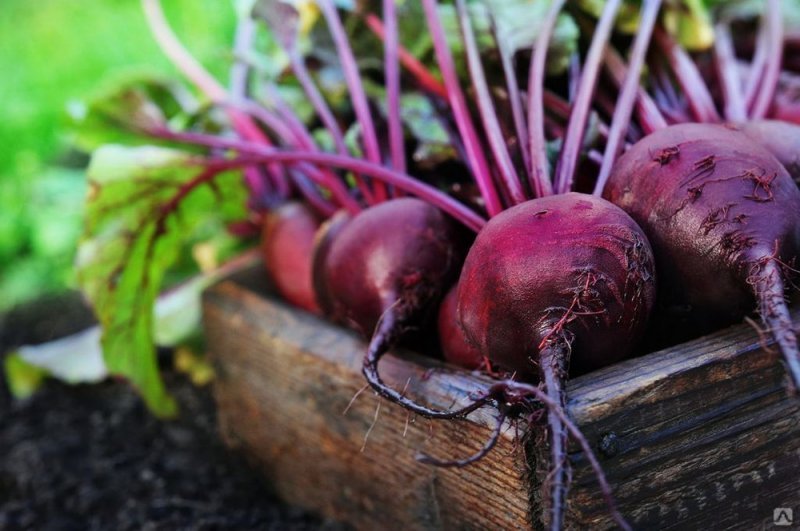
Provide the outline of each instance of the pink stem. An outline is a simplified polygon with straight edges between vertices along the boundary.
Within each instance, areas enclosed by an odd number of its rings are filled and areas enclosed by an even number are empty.
[[[635,101],[640,90],[640,75],[652,34],[661,5],[661,0],[644,0],[641,11],[638,29],[633,45],[630,63],[614,112],[604,154],[603,162],[600,168],[594,191],[594,196],[601,196],[604,187],[610,175],[612,167],[622,150],[624,139],[629,127]]]
[[[412,177],[366,160],[329,153],[298,150],[281,150],[241,140],[224,138],[197,133],[176,132],[165,129],[148,130],[151,135],[169,140],[214,148],[233,150],[249,156],[238,159],[220,159],[219,164],[233,164],[237,167],[269,162],[288,164],[305,163],[339,168],[366,175],[407,192],[439,208],[472,230],[478,232],[485,223],[485,219],[451,197],[428,185]]]
[[[498,47],[508,97],[518,144],[525,170],[530,178],[531,166],[530,154],[528,150],[529,142],[529,138],[522,98],[516,73],[513,62],[513,53],[507,50],[497,32],[497,27],[493,16],[491,19],[492,29],[496,44]]]
[[[292,120],[282,119],[254,102],[247,100],[243,102],[230,104],[238,107],[243,111],[249,113],[282,138],[286,145],[291,146],[296,145],[304,150],[315,151],[319,150],[312,137],[305,129],[301,121],[299,128]],[[357,201],[352,197],[343,183],[332,171],[324,171],[320,180],[330,192],[339,205],[354,214],[359,212],[361,208]],[[312,166],[307,168],[310,171],[318,172],[320,171]]]
[[[547,53],[550,40],[556,24],[558,16],[566,0],[554,0],[551,4],[535,41],[529,73],[528,88],[528,129],[529,133],[531,166],[530,183],[536,197],[543,197],[554,193],[549,170],[549,163],[547,158],[544,122],[545,91],[544,84]]]
[[[554,187],[556,193],[565,193],[571,190],[587,124],[591,105],[597,83],[599,67],[613,27],[616,15],[622,0],[608,0],[605,4],[591,43],[584,66],[580,82],[555,172]]]
[[[715,28],[714,56],[717,75],[719,79],[724,103],[724,115],[727,120],[743,122],[747,119],[747,112],[732,40],[728,26],[723,23],[718,23]]]
[[[152,33],[163,52],[177,68],[213,102],[225,101],[229,97],[226,89],[192,56],[179,40],[167,22],[159,0],[141,0],[144,13]],[[244,138],[271,145],[267,136],[246,116],[237,111],[233,110],[227,113],[234,127]],[[258,196],[265,193],[264,183],[259,180],[246,179],[254,195]],[[276,180],[285,182],[285,175],[271,168]]]
[[[571,55],[568,67],[568,100],[570,103],[574,102],[577,92],[581,75],[581,70],[582,66],[580,60],[580,56],[579,52],[576,52]]]
[[[399,55],[399,59],[402,65],[412,76],[416,82],[422,89],[443,99],[447,99],[448,95],[445,87],[416,57],[400,45],[398,49]],[[365,21],[368,27],[378,38],[384,41],[386,37],[384,25],[378,17],[373,14],[366,14]]]
[[[399,47],[398,25],[395,0],[383,0],[383,14],[385,22],[384,57],[385,79],[387,94],[387,116],[392,167],[403,174],[406,170],[406,161],[403,128],[400,113],[400,78],[398,45]]]
[[[768,24],[764,17],[762,17],[756,41],[756,46],[754,56],[751,62],[750,74],[747,80],[745,91],[745,100],[747,108],[754,101],[762,80],[768,59],[769,46],[768,43]]]
[[[749,107],[751,118],[756,120],[765,118],[770,109],[777,87],[781,68],[783,49],[783,23],[781,19],[781,9],[780,0],[767,0],[767,8],[766,15],[768,32],[767,30],[768,39],[767,44],[769,48],[768,58],[761,83],[754,100]]]
[[[521,182],[508,152],[489,90],[472,27],[464,0],[456,0],[456,7],[465,47],[470,75],[476,92],[479,113],[496,163],[498,173],[510,200],[510,204],[514,205],[524,202],[528,199],[522,189]]]
[[[637,87],[636,110],[637,118],[645,133],[648,134],[668,126],[667,121],[659,110],[658,105],[642,87]],[[618,87],[622,87],[628,74],[628,70],[622,58],[614,49],[610,48],[606,51],[605,58],[605,64],[606,68],[614,82]]]
[[[694,116],[699,122],[719,122],[721,118],[718,113],[708,87],[694,62],[685,50],[662,28],[656,28],[654,35],[659,47],[666,57],[675,76],[682,88]]]
[[[291,67],[294,74],[327,131],[331,134],[336,151],[340,154],[345,156],[349,154],[341,129],[332,111],[316,85],[307,69],[303,57],[297,52],[293,50],[286,50],[290,58]],[[370,189],[359,176],[355,176],[356,182],[364,198],[368,204],[373,204],[375,200]]]
[[[504,210],[492,179],[482,146],[475,129],[466,100],[460,86],[452,57],[441,21],[438,16],[436,0],[422,0],[427,22],[432,38],[438,64],[443,76],[453,114],[467,154],[468,161],[477,185],[485,202],[487,211],[490,217],[495,215]]]
[[[351,47],[337,10],[332,0],[318,0],[318,4],[325,18],[336,47],[350,95],[357,121],[360,125],[366,158],[370,161],[377,164],[381,164],[381,153],[374,124],[356,61]],[[386,189],[383,183],[375,183],[374,192],[376,201],[383,201],[388,197]]]

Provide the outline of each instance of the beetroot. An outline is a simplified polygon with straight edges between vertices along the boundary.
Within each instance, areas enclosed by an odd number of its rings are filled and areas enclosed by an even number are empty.
[[[600,198],[577,193],[568,193],[528,201],[505,211],[490,220],[479,234],[466,259],[459,283],[458,313],[467,337],[482,354],[501,367],[526,375],[535,375],[544,385],[550,401],[561,411],[548,413],[553,469],[550,476],[551,529],[560,528],[567,486],[566,431],[563,419],[565,396],[563,383],[569,372],[583,372],[615,362],[627,354],[643,332],[655,297],[654,263],[651,250],[643,232],[625,212]]]
[[[442,352],[445,360],[455,365],[471,370],[478,369],[483,363],[483,357],[479,351],[467,341],[463,330],[459,323],[457,315],[457,285],[447,293],[440,306],[437,321],[437,325]]]
[[[627,211],[644,229],[653,245],[660,277],[660,305],[666,314],[684,316],[679,326],[701,333],[739,321],[757,305],[762,318],[780,347],[795,390],[800,382],[800,357],[795,334],[785,301],[783,272],[797,257],[800,244],[800,192],[782,165],[768,152],[747,136],[729,127],[706,124],[681,124],[657,131],[638,142],[616,163],[603,195]]]
[[[302,203],[288,202],[270,211],[266,216],[262,233],[261,248],[267,270],[278,291],[288,302],[310,312],[319,313],[312,282],[311,268],[315,234],[321,222],[310,209]]]
[[[364,210],[343,226],[318,261],[316,285],[328,301],[324,304],[334,320],[345,323],[367,336],[372,336],[364,361],[363,371],[367,380],[380,395],[424,416],[451,418],[454,412],[439,412],[422,407],[384,384],[378,373],[378,361],[410,328],[420,326],[457,275],[463,258],[464,237],[462,227],[436,207],[415,198],[401,198],[388,201]]]
[[[757,120],[737,124],[737,128],[749,136],[773,154],[787,170],[796,183],[800,184],[800,125],[779,120]]]
[[[330,218],[321,224],[314,238],[312,258],[312,283],[317,302],[322,314],[328,317],[335,322],[334,315],[334,305],[333,296],[330,292],[327,284],[324,280],[324,272],[326,261],[332,245],[339,234],[352,218],[350,214],[343,210],[340,210]]]

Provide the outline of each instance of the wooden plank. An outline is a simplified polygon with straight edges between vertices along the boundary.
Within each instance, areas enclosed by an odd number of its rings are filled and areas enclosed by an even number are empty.
[[[621,511],[639,528],[750,529],[772,523],[774,507],[800,508],[800,401],[787,397],[785,373],[777,352],[765,352],[754,329],[744,325],[598,371],[573,381],[568,388],[570,413],[590,440],[607,448],[602,464],[615,488]],[[570,497],[571,520],[579,526],[609,526],[604,506],[598,500],[594,483],[581,455],[576,453],[577,468]]]
[[[418,450],[449,458],[469,454],[483,442],[494,419],[482,410],[463,422],[447,423],[408,418],[405,412],[384,402],[374,423],[378,399],[369,391],[359,395],[344,415],[351,398],[364,386],[359,368],[365,344],[347,332],[267,297],[260,271],[249,271],[208,291],[204,300],[205,324],[218,375],[215,391],[227,441],[242,448],[260,464],[282,498],[370,530],[377,525],[407,529],[522,529],[538,522],[540,484],[547,468],[547,454],[538,442],[540,429],[507,430],[496,451],[480,463],[461,470],[444,470],[420,465],[413,459]],[[776,353],[765,352],[750,326],[738,326],[699,340],[621,363],[569,382],[569,411],[598,452],[622,511],[638,529],[666,528],[752,529],[771,524],[775,507],[800,507],[800,406],[786,396],[784,372]],[[381,363],[388,382],[436,408],[468,402],[470,393],[486,387],[488,380],[404,352]],[[613,527],[584,456],[574,447],[569,455],[575,472],[569,496],[568,526],[576,529]]]
[[[420,464],[414,458],[418,451],[450,458],[472,454],[490,434],[493,418],[482,411],[472,417],[473,422],[438,422],[409,417],[404,410],[383,403],[375,421],[380,400],[371,392],[361,392],[348,409],[351,399],[365,386],[359,368],[365,345],[357,338],[312,316],[257,295],[233,282],[224,282],[206,294],[204,307],[205,325],[218,373],[215,389],[224,434],[231,445],[240,447],[257,461],[280,496],[288,502],[310,508],[363,529],[387,528],[406,529],[525,529],[529,527],[528,479],[524,451],[511,428],[507,431],[490,458],[465,469],[441,469]],[[425,399],[431,407],[451,407],[453,399],[466,404],[469,393],[481,388],[486,381],[414,356],[390,357],[381,365],[387,381],[401,388],[407,386],[407,395]],[[435,373],[425,373],[432,367],[440,368]]]

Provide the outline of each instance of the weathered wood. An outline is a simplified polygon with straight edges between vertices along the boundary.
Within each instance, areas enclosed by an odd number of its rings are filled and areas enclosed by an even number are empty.
[[[541,474],[528,472],[546,468],[547,455],[523,426],[507,429],[497,449],[483,461],[459,471],[422,466],[413,459],[418,450],[449,458],[470,454],[484,442],[494,421],[489,411],[479,411],[463,422],[440,422],[408,417],[404,411],[383,402],[375,422],[379,399],[368,390],[354,397],[364,386],[359,367],[365,346],[356,336],[268,297],[266,288],[247,275],[215,285],[204,297],[205,325],[218,376],[215,388],[223,430],[230,444],[240,446],[261,466],[282,498],[362,528],[443,529],[522,529],[538,521]],[[598,452],[623,513],[639,529],[753,529],[772,523],[773,508],[790,507],[800,514],[800,405],[786,396],[784,372],[777,353],[764,352],[752,327],[742,325],[683,345],[631,360],[569,382],[569,411]],[[412,354],[388,356],[381,366],[387,382],[436,408],[468,402],[470,393],[485,387],[487,380]],[[576,529],[612,527],[607,511],[585,458],[576,445],[569,454],[575,471],[569,495],[569,526]]]
[[[780,507],[800,508],[800,399],[787,397],[785,373],[777,352],[764,351],[756,332],[745,324],[725,330],[711,336],[616,365],[575,380],[569,390],[571,414],[591,441],[605,441],[608,450],[602,464],[615,488],[622,512],[640,529],[753,529],[772,524],[773,510]],[[584,465],[577,468],[570,497],[574,520],[582,525],[603,526],[609,521],[590,474]]]
[[[513,429],[508,429],[490,458],[465,469],[441,469],[419,464],[414,457],[419,451],[446,458],[465,456],[475,452],[488,436],[495,420],[482,411],[469,422],[438,422],[409,417],[405,411],[382,402],[370,391],[365,391],[360,369],[364,346],[358,338],[307,314],[265,298],[233,282],[224,282],[207,293],[204,306],[205,326],[217,370],[215,390],[223,432],[231,446],[240,446],[259,463],[281,498],[365,529],[474,529],[524,529],[529,527],[526,461]],[[469,393],[484,387],[487,381],[447,368],[426,359],[410,355],[403,358],[390,356],[381,364],[386,381],[435,407],[450,408],[454,400],[467,403]]]

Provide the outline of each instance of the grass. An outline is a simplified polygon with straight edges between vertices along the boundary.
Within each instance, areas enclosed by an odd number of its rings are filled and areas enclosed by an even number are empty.
[[[147,69],[173,76],[178,75],[157,48],[150,35],[137,0],[3,0],[3,15],[0,19],[0,102],[0,186],[0,310],[48,291],[61,291],[71,285],[73,255],[80,229],[81,205],[84,192],[83,159],[70,151],[66,112],[70,103],[87,97],[106,79],[130,70]],[[230,62],[229,51],[235,25],[235,15],[231,1],[209,0],[162,0],[167,16],[188,47],[221,79],[225,79]]]

